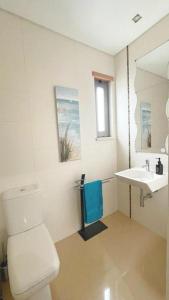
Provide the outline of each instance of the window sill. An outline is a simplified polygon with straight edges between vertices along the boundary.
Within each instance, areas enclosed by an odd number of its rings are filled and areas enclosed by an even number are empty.
[[[115,139],[112,137],[98,137],[97,136],[96,141],[111,141]]]

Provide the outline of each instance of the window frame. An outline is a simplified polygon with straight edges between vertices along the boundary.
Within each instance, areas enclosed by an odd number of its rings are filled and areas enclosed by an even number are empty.
[[[95,96],[96,114],[96,128],[97,138],[110,138],[111,136],[111,120],[110,107],[111,109],[110,100],[110,81],[95,77],[94,80],[95,92]],[[104,114],[105,126],[105,130],[103,131],[99,131],[98,120],[98,105],[97,92],[97,88],[99,87],[103,88],[104,92]]]

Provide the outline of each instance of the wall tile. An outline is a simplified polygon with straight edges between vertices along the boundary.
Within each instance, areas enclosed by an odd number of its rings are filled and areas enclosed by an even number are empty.
[[[34,169],[34,158],[33,149],[32,136],[31,127],[29,123],[20,123],[22,124],[14,123],[0,123],[0,139],[1,143],[0,152],[0,176],[4,176],[25,173],[32,172]]]
[[[10,90],[0,90],[0,122],[19,122],[17,123],[26,122],[30,122],[30,105],[29,96],[26,94],[14,92]]]
[[[1,43],[0,50],[0,89],[10,89],[16,91],[24,91],[28,89],[25,71],[24,53],[22,36],[21,27],[21,19],[11,15],[9,15],[2,11],[0,11],[0,45]]]

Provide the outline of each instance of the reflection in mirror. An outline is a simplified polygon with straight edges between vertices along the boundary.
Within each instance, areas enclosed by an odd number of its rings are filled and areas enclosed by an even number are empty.
[[[141,149],[146,149],[151,148],[151,103],[141,102],[140,105],[140,112],[141,136]]]
[[[140,59],[136,63],[136,67],[135,90],[137,97],[137,103],[135,115],[135,119],[137,127],[136,147],[136,151],[141,152],[146,152],[161,153],[161,149],[164,149],[165,147],[166,138],[168,133],[168,123],[166,113],[166,104],[169,97],[169,41],[167,43],[154,50]]]

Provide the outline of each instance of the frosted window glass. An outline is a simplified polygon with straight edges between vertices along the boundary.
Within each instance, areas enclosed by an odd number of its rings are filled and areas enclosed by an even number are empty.
[[[97,87],[96,94],[97,92],[97,114],[98,130],[100,132],[104,132],[105,130],[105,116],[104,99],[104,89],[101,87]]]

